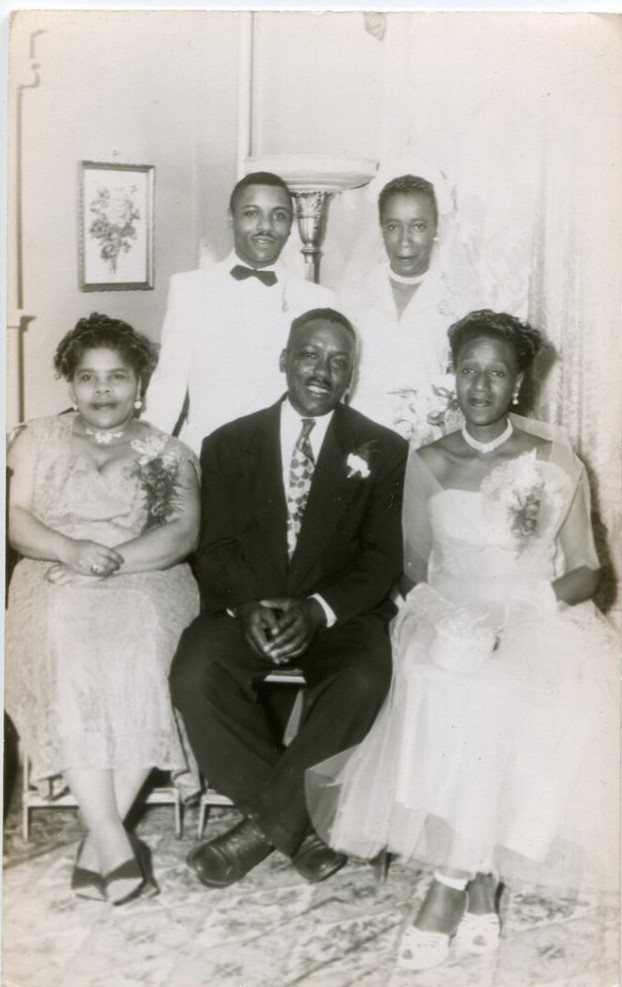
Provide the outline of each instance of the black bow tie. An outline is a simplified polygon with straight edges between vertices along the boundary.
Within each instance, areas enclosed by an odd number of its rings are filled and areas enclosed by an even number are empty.
[[[258,270],[238,264],[231,269],[230,273],[232,277],[239,281],[245,280],[252,277],[256,278],[267,286],[272,286],[277,283],[277,274],[273,271]]]

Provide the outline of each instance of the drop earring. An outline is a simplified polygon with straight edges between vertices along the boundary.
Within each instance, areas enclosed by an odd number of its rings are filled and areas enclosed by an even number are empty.
[[[518,393],[515,393],[512,399],[512,404],[514,405],[518,405],[519,401],[519,397]]]
[[[139,396],[134,402],[134,407],[137,411],[138,410],[142,408],[143,402],[142,400]]]

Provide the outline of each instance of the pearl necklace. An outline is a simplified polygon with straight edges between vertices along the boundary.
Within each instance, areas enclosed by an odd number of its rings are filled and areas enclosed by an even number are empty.
[[[94,430],[85,425],[85,434],[88,436],[93,438],[96,444],[101,445],[109,445],[114,441],[118,440],[123,437],[127,429],[114,432],[102,430]]]
[[[461,433],[467,445],[482,453],[488,453],[493,451],[506,442],[511,436],[514,430],[511,421],[508,419],[506,428],[501,434],[491,441],[486,443],[474,439],[467,430],[466,425],[462,425]]]

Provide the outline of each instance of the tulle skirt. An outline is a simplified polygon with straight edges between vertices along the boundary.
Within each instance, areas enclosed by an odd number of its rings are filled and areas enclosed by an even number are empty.
[[[618,882],[619,706],[617,647],[611,627],[590,602],[556,613],[537,612],[504,630],[497,648],[479,668],[469,671],[444,668],[429,659],[438,616],[425,594],[402,609],[391,625],[395,667],[391,690],[372,730],[360,745],[308,770],[306,781],[308,803],[314,826],[333,847],[367,859],[385,849],[421,863],[475,872],[493,872],[512,885],[533,884],[565,890],[616,890]]]

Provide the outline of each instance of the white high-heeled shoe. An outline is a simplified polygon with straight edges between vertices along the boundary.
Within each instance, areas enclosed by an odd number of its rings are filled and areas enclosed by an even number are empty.
[[[430,969],[443,963],[448,957],[451,943],[455,937],[455,933],[451,935],[447,933],[421,930],[414,925],[408,925],[399,942],[397,963],[400,968],[414,971]],[[455,878],[436,870],[433,880],[453,890],[464,893],[468,881],[464,878]],[[463,909],[468,908],[468,895],[464,894]]]
[[[402,969],[414,971],[429,969],[443,963],[449,955],[451,937],[447,934],[421,930],[410,924],[401,937],[398,949],[397,965]]]
[[[463,916],[456,932],[455,942],[457,946],[467,952],[476,955],[484,955],[494,953],[499,946],[500,936],[500,918],[495,912],[480,914],[476,914],[466,911]]]

